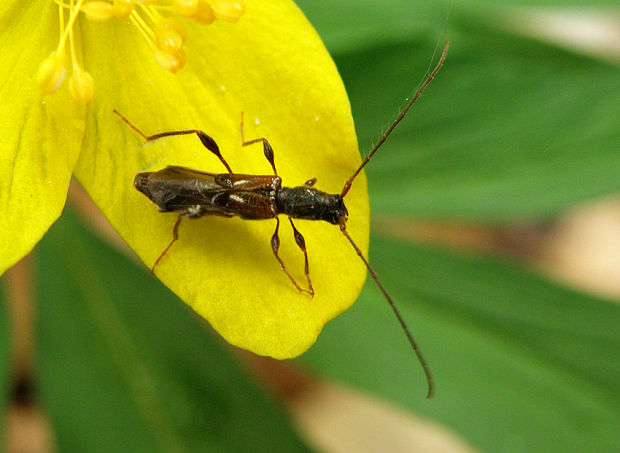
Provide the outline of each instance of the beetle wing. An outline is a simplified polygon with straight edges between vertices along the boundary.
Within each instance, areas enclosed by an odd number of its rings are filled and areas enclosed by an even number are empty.
[[[213,182],[221,189],[227,189],[235,191],[250,191],[262,189],[267,190],[271,190],[280,185],[281,181],[279,177],[272,175],[257,175],[229,173],[222,173],[218,174],[214,173],[201,171],[181,166],[167,166],[166,168],[151,174],[155,177],[170,180],[189,180],[196,179],[204,182],[203,187],[205,189],[210,188]]]
[[[140,173],[136,175],[134,183],[135,187],[157,205],[161,212],[182,211],[190,207],[203,206],[205,212],[219,212],[235,215],[239,215],[245,218],[264,218],[274,210],[275,189],[280,187],[281,181],[279,177],[267,175],[215,174],[178,166],[169,166],[159,171]],[[254,216],[251,211],[252,206],[259,211]],[[236,194],[231,198],[228,194]],[[241,211],[236,211],[237,206]]]
[[[241,218],[250,220],[267,219],[275,217],[277,213],[275,198],[263,193],[256,192],[223,191],[213,197],[210,204],[207,209],[214,207],[225,213],[240,216]]]

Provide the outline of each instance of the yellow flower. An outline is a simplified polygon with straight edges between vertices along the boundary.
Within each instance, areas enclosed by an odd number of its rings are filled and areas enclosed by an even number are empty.
[[[226,172],[216,157],[205,149],[195,136],[170,137],[142,146],[142,139],[111,112],[119,110],[146,133],[197,128],[213,137],[236,173],[271,174],[260,145],[242,147],[239,130],[240,113],[245,111],[245,139],[267,137],[273,146],[278,172],[286,186],[297,186],[316,175],[320,189],[337,194],[360,162],[348,101],[336,68],[315,32],[292,1],[174,0],[164,2],[146,1],[13,0],[0,4],[0,100],[1,147],[0,156],[0,273],[28,253],[62,211],[71,174],[75,175],[123,238],[149,268],[170,240],[177,214],[163,214],[131,185],[135,174],[176,164],[212,172]],[[296,226],[306,238],[315,297],[297,293],[273,256],[270,241],[276,222],[206,217],[181,221],[180,238],[157,268],[155,274],[231,343],[261,354],[281,358],[297,356],[314,342],[324,324],[354,303],[367,271],[337,227],[323,222],[297,221]],[[348,230],[366,254],[368,247],[368,201],[364,176],[357,179],[346,200],[350,215]],[[298,282],[304,283],[303,260],[287,221],[280,223],[281,257]],[[144,300],[144,311],[148,314],[149,300]]]

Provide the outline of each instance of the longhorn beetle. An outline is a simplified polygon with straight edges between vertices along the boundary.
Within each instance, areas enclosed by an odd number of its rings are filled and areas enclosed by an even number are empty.
[[[339,226],[341,231],[353,247],[384,295],[403,329],[424,371],[428,387],[427,398],[431,398],[434,390],[433,379],[426,361],[395,304],[361,251],[346,230],[348,212],[343,200],[349,191],[353,181],[403,118],[443,65],[449,46],[448,40],[436,66],[398,116],[372,149],[359,167],[345,183],[340,194],[329,194],[314,188],[316,178],[309,180],[302,186],[290,188],[284,187],[276,169],[273,150],[267,139],[263,137],[246,141],[243,132],[243,111],[241,115],[240,132],[243,146],[262,142],[264,154],[273,170],[273,175],[254,175],[234,173],[220,152],[217,143],[201,130],[185,130],[164,132],[147,136],[116,110],[113,111],[130,127],[144,138],[146,142],[169,136],[196,134],[206,148],[218,157],[229,173],[220,174],[205,172],[178,166],[168,166],[160,171],[139,173],[135,176],[134,187],[156,204],[161,212],[179,212],[178,217],[172,231],[173,238],[153,264],[151,273],[178,238],[178,230],[182,217],[197,218],[204,216],[240,217],[249,220],[276,219],[276,227],[271,239],[271,248],[283,271],[298,291],[314,296],[314,291],[310,276],[307,251],[304,238],[295,226],[292,219],[322,220]],[[280,222],[278,214],[286,214],[293,229],[295,242],[304,254],[307,289],[302,288],[288,271],[278,254],[280,242],[278,234]]]

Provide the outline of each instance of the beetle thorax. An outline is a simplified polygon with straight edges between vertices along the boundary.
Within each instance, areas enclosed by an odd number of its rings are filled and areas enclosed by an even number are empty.
[[[308,186],[301,186],[292,188],[283,187],[276,195],[276,202],[279,213],[285,214],[293,218],[312,220],[322,220],[334,224],[338,224],[341,217],[346,219],[347,211],[342,198],[339,194],[329,194]]]

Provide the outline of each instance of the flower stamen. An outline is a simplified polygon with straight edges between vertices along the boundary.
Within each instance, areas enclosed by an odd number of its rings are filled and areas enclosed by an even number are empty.
[[[66,73],[66,59],[64,55],[57,52],[52,52],[40,65],[37,75],[37,83],[41,91],[45,94],[50,94],[59,88],[63,83]]]
[[[173,0],[173,6],[175,11],[180,15],[186,17],[193,17],[197,13],[200,1],[196,0]]]
[[[144,20],[137,11],[134,10],[131,14],[129,18],[133,25],[137,28],[151,48],[155,49],[155,34],[151,28]]]
[[[72,65],[72,75],[69,82],[69,89],[71,94],[77,101],[85,103],[90,101],[94,94],[94,82],[92,76],[87,72],[82,70],[78,62],[75,46],[73,31],[69,33],[69,42]]]
[[[222,20],[230,22],[235,22],[242,16],[245,11],[245,5],[241,2],[233,0],[213,0],[208,3],[210,3],[216,18]]]
[[[127,18],[131,14],[134,9],[134,0],[113,0],[112,7],[113,15],[118,18]]]
[[[81,10],[90,20],[104,22],[110,19],[113,15],[113,9],[112,4],[104,1],[91,1],[83,5]]]
[[[66,53],[67,39],[69,43],[72,72],[69,84],[69,91],[75,99],[81,102],[87,102],[92,99],[94,91],[93,77],[80,66],[75,49],[74,40],[74,26],[80,11],[87,19],[98,22],[106,22],[113,18],[129,18],[131,24],[136,27],[154,53],[156,61],[165,69],[174,73],[185,65],[186,55],[183,48],[186,38],[185,29],[181,23],[169,17],[176,14],[183,19],[190,19],[205,25],[211,24],[216,20],[235,22],[245,13],[245,6],[243,0],[53,0],[59,7],[59,40],[57,48],[41,63],[37,75],[37,83],[43,94],[50,94],[61,86],[65,78],[68,62]],[[70,13],[65,23],[65,9]]]

